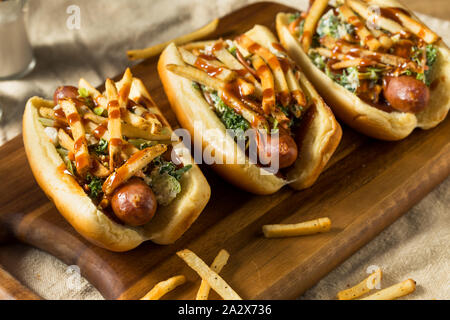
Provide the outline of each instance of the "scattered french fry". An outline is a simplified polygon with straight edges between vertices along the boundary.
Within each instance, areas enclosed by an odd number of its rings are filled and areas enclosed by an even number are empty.
[[[176,45],[180,45],[194,41],[205,37],[213,33],[217,28],[219,23],[219,19],[216,19],[204,27],[198,30],[170,41],[145,49],[139,50],[131,50],[127,52],[128,57],[130,60],[134,60],[145,59],[153,57],[161,53],[164,49],[168,45],[172,42],[176,44]]]
[[[401,297],[408,295],[414,292],[416,288],[416,283],[413,279],[409,279],[385,289],[379,291],[369,296],[360,300],[394,300]]]
[[[303,35],[301,40],[304,51],[308,52],[310,48],[312,42],[312,38],[315,32],[318,23],[321,17],[325,11],[328,5],[328,0],[316,0],[312,5],[308,14],[305,21]]]
[[[218,275],[222,270],[225,265],[226,265],[230,255],[229,254],[226,250],[221,250],[214,260],[211,266],[211,270],[217,273]],[[201,284],[199,290],[196,297],[196,300],[208,300],[209,293],[211,288],[207,281],[203,280],[202,279]]]
[[[148,293],[142,298],[139,300],[158,300],[163,296],[174,290],[174,289],[183,284],[186,282],[186,278],[182,275],[178,275],[171,278],[167,280],[161,282],[155,285],[152,290]]]
[[[330,231],[331,227],[331,220],[328,218],[322,218],[314,220],[297,224],[279,225],[267,225],[263,226],[263,232],[266,238],[270,238],[293,237],[297,236],[310,235],[320,233],[324,233]]]
[[[378,269],[367,278],[355,286],[345,290],[338,292],[337,296],[339,300],[351,300],[356,299],[371,291],[371,290],[376,288],[376,286],[380,284],[382,277],[382,273],[381,269]]]
[[[186,262],[186,264],[199,274],[199,276],[209,284],[213,290],[217,292],[224,300],[242,300],[240,296],[215,272],[209,268],[205,262],[199,258],[196,254],[189,250],[186,249],[181,251],[177,252],[177,254],[180,258]]]

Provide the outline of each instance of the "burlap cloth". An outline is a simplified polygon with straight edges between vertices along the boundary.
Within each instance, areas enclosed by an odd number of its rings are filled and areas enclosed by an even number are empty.
[[[125,55],[126,49],[156,44],[193,30],[205,24],[215,17],[220,16],[254,1],[250,0],[147,0],[99,0],[95,1],[83,0],[58,1],[54,0],[30,0],[28,19],[30,37],[38,63],[34,72],[21,81],[0,82],[0,105],[5,112],[0,126],[0,145],[20,134],[22,112],[27,98],[34,95],[50,97],[55,87],[61,84],[74,84],[83,76],[97,86],[107,77],[116,75],[129,65]],[[419,289],[408,299],[450,299],[450,179],[448,179],[418,205],[303,295],[300,299],[333,299],[338,291],[363,279],[372,266],[379,266],[384,270],[383,288],[411,277],[417,281]],[[0,263],[23,283],[43,297],[49,299],[102,299],[101,295],[85,279],[78,279],[70,268],[58,260],[41,251],[18,244],[0,247]],[[81,8],[81,29],[73,31],[66,27],[67,14],[65,9],[74,4]],[[420,17],[450,43],[450,23],[426,16]],[[307,0],[283,0],[288,5],[305,8]]]

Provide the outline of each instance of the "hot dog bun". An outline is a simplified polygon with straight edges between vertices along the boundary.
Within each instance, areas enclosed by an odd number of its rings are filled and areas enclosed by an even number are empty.
[[[391,141],[400,140],[410,135],[415,128],[430,129],[436,126],[445,119],[450,108],[450,65],[450,51],[442,40],[435,44],[438,49],[438,59],[434,68],[433,79],[439,79],[439,85],[431,91],[430,101],[425,110],[417,114],[397,112],[388,113],[371,106],[332,80],[313,64],[308,56],[303,50],[299,41],[288,31],[288,14],[279,13],[276,19],[276,26],[281,43],[300,67],[308,78],[312,82],[336,115],[348,125],[367,135],[378,139]],[[384,7],[399,7],[409,11],[413,18],[419,20],[415,15],[396,0],[374,0],[370,3]]]
[[[44,107],[53,108],[54,103],[38,97],[33,97],[27,103],[23,118],[23,136],[25,149],[31,168],[36,180],[45,193],[54,203],[57,209],[72,226],[84,237],[93,243],[108,250],[119,252],[128,251],[135,248],[145,241],[150,240],[159,244],[170,244],[176,241],[191,225],[195,221],[206,205],[210,196],[210,187],[198,166],[194,164],[187,149],[183,153],[181,159],[184,164],[192,164],[192,169],[182,176],[181,182],[182,191],[173,202],[166,206],[159,206],[155,216],[148,224],[141,227],[130,227],[116,223],[99,210],[81,187],[70,175],[64,174],[65,166],[63,161],[52,143],[44,131],[44,127],[39,120],[39,108]],[[150,96],[140,80],[134,79],[132,87],[130,97],[142,95],[151,101]],[[160,117],[164,116],[156,109],[152,109],[153,112],[158,112]],[[167,121],[162,118],[167,126]]]
[[[264,172],[258,166],[249,163],[248,159],[243,151],[239,149],[234,141],[226,132],[226,128],[201,94],[193,88],[191,81],[176,75],[166,69],[167,64],[185,65],[175,44],[170,44],[161,55],[158,65],[158,70],[168,98],[180,124],[194,136],[194,123],[201,123],[204,129],[215,130],[215,135],[203,136],[203,149],[208,148],[212,149],[218,158],[240,159],[239,164],[216,164],[212,167],[225,179],[231,183],[251,193],[265,195],[274,193],[287,184],[298,190],[310,187],[317,179],[340,142],[342,132],[331,111],[303,74],[300,81],[304,91],[315,103],[315,107],[311,112],[311,122],[310,127],[305,134],[302,141],[298,159],[288,171],[286,181],[270,173],[260,174]],[[262,46],[279,42],[270,30],[262,26],[256,26],[246,34]],[[221,149],[213,146],[223,144],[225,140],[227,148]]]

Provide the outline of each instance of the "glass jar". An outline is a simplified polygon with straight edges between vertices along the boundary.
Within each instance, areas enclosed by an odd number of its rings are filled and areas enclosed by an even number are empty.
[[[19,79],[32,71],[35,65],[35,61],[32,50],[26,30],[24,20],[24,7],[27,0],[0,0],[0,80],[6,80]]]

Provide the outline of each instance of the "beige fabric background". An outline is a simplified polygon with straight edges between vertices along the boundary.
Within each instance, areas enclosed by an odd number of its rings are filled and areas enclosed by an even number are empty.
[[[129,65],[124,53],[125,49],[156,44],[193,30],[215,18],[254,1],[250,0],[102,0],[30,0],[28,20],[30,37],[34,47],[38,65],[34,72],[21,81],[0,82],[0,106],[5,111],[0,126],[0,145],[20,134],[20,121],[26,99],[33,95],[50,97],[55,87],[61,84],[75,84],[82,75],[97,86],[107,77],[116,75]],[[450,299],[450,178],[408,213],[303,295],[300,299],[333,299],[338,291],[363,279],[371,266],[379,266],[384,270],[383,288],[411,277],[418,282],[418,290],[407,299]],[[18,244],[0,247],[0,263],[23,283],[46,299],[102,299],[97,290],[61,262],[43,252]],[[73,4],[81,7],[81,30],[73,31],[66,28],[67,7]],[[421,17],[450,43],[450,23],[425,16]],[[301,8],[305,8],[307,0],[280,1]]]

